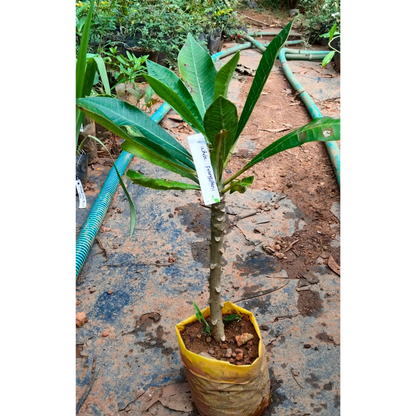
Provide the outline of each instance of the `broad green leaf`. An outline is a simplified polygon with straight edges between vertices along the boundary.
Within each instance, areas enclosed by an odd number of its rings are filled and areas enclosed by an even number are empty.
[[[215,136],[222,130],[227,130],[229,133],[224,143],[224,157],[227,156],[234,141],[235,136],[238,124],[237,108],[233,103],[222,96],[219,96],[211,105],[208,109],[204,118],[204,124],[207,140],[208,138],[209,143],[214,144]]]
[[[178,62],[181,78],[189,85],[190,92],[201,115],[203,117],[206,111],[213,101],[215,84],[216,70],[211,57],[194,39],[189,33],[187,39],[178,56]]]
[[[327,117],[323,117],[314,120],[302,127],[290,133],[279,139],[267,147],[248,163],[243,169],[246,170],[269,157],[288,149],[299,146],[307,142],[320,141],[324,142],[329,141],[340,140],[340,120]]]
[[[268,46],[265,51],[260,62],[242,112],[239,120],[237,132],[235,138],[235,143],[245,126],[254,108],[272,69],[279,51],[286,41],[289,35],[293,23],[293,19],[273,40]],[[234,148],[235,144],[234,142],[233,149]]]
[[[215,81],[214,96],[214,102],[220,95],[227,98],[228,91],[228,87],[237,65],[240,57],[240,53],[239,51],[223,66],[219,70],[216,75]]]
[[[131,126],[137,129],[143,134],[144,138],[134,140],[161,155],[176,162],[195,170],[192,157],[188,151],[160,126],[156,123],[147,115],[136,107],[128,103],[113,98],[105,97],[89,97],[78,100],[79,105],[102,115],[118,126]]]
[[[126,141],[121,144],[121,148],[125,151],[150,162],[156,165],[164,168],[192,180],[196,183],[199,183],[197,176],[196,171],[190,169],[177,162],[148,149],[138,143],[134,143]]]
[[[188,190],[186,189],[198,190],[201,188],[196,185],[179,182],[168,180],[160,179],[156,179],[148,177],[136,172],[129,170],[126,175],[130,180],[136,184],[146,187],[159,190]]]
[[[144,75],[148,83],[159,96],[161,98],[173,107],[182,117],[186,121],[197,131],[204,133],[203,121],[200,113],[190,93],[183,82],[178,76],[168,69],[152,62],[148,61],[147,65],[148,71],[148,75]]]
[[[199,184],[196,174],[196,171],[178,162],[174,159],[162,156],[156,152],[140,143],[140,136],[136,135],[133,137],[128,134],[120,127],[115,124],[110,120],[95,110],[93,111],[84,106],[83,107],[80,102],[80,107],[85,114],[107,129],[126,141],[121,144],[122,149],[132,154],[173,172],[177,173],[194,181]],[[78,102],[82,100],[81,98]]]
[[[322,62],[322,67],[325,67],[332,59],[335,54],[335,51],[332,51],[328,53],[324,58]]]

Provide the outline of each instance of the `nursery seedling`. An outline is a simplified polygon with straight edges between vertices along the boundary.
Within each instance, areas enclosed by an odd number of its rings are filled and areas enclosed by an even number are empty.
[[[211,334],[211,332],[210,328],[203,315],[202,314],[202,313],[198,307],[195,302],[192,302],[194,307],[196,311],[196,316],[199,322],[202,323],[202,322],[205,323],[206,327],[205,326],[205,331],[207,334]]]
[[[220,197],[219,201],[209,206],[211,213],[210,269],[208,278],[210,315],[212,336],[217,342],[225,340],[224,324],[222,314],[221,283],[223,272],[221,266],[226,228],[226,218],[225,199],[227,193],[235,192],[244,193],[253,182],[254,176],[241,178],[242,174],[258,163],[280,152],[315,141],[329,141],[340,140],[340,121],[327,117],[318,118],[280,138],[261,151],[240,170],[225,180],[223,174],[239,138],[254,108],[276,60],[279,51],[288,38],[293,22],[292,20],[269,44],[262,57],[240,116],[238,117],[237,108],[227,97],[229,84],[239,60],[239,52],[217,71],[210,56],[190,34],[178,57],[180,77],[170,70],[151,61],[147,61],[148,74],[145,78],[158,96],[172,106],[181,117],[197,132],[204,136],[209,150],[211,163]],[[199,189],[199,181],[191,154],[170,134],[139,109],[127,103],[108,97],[92,97],[77,100],[78,107],[90,117],[123,139],[122,149],[188,179],[196,184],[152,178],[129,170],[126,175],[136,184],[156,189]]]

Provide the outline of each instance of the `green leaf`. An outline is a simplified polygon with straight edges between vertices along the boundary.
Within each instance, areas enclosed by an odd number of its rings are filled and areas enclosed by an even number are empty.
[[[95,0],[90,3],[89,11],[83,29],[79,51],[77,60],[76,61],[76,99],[81,97],[84,90],[85,68],[86,70],[88,44],[89,40],[91,24],[94,7]],[[84,114],[80,110],[76,109],[76,139],[75,149],[77,149],[79,133],[81,125],[84,119]]]
[[[146,96],[146,98],[151,99],[154,94],[155,94],[155,92],[150,85],[146,88],[145,94]]]
[[[146,160],[156,165],[164,168],[178,174],[182,176],[190,179],[199,184],[196,172],[186,167],[174,160],[168,158],[148,149],[137,142],[134,143],[126,141],[121,144],[121,148],[126,151],[136,156]]]
[[[233,75],[239,60],[240,56],[239,50],[225,65],[220,68],[216,75],[215,81],[214,96],[214,101],[221,95],[227,99],[228,89],[229,83]]]
[[[336,29],[336,22],[332,27],[329,33],[329,41],[331,41],[335,33]]]
[[[290,133],[279,139],[267,147],[248,163],[243,169],[246,170],[269,157],[288,149],[299,146],[307,142],[320,141],[324,142],[329,141],[340,140],[340,120],[327,117],[317,118],[306,125]]]
[[[335,51],[332,51],[328,53],[324,58],[322,62],[322,67],[325,67],[332,59],[335,54]]]
[[[318,36],[321,38],[328,38],[330,37],[330,33],[329,32],[322,35]],[[333,35],[333,36],[338,35],[340,35],[340,32],[336,31],[335,31]]]
[[[249,186],[253,183],[254,177],[255,176],[249,176],[251,177],[247,177],[240,180],[232,181],[231,186],[230,184],[229,188],[224,190],[223,193],[227,192],[229,190],[231,195],[233,192],[245,193],[248,187]]]
[[[78,104],[83,107],[100,114],[119,127],[124,126],[130,126],[134,127],[142,133],[144,138],[134,140],[143,145],[161,155],[195,171],[195,167],[190,153],[167,132],[147,115],[136,107],[128,103],[113,98],[105,97],[89,97],[78,100]]]
[[[196,316],[199,322],[204,322],[206,326],[205,331],[206,332],[209,334],[211,333],[210,328],[204,317],[202,313],[194,301],[193,300],[193,305],[196,311]]]
[[[242,318],[240,315],[236,314],[230,314],[223,318],[223,322],[225,323],[229,323],[235,321],[239,322]]]
[[[80,98],[84,89],[84,78],[87,56],[88,44],[89,40],[92,17],[93,13],[95,0],[91,1],[88,14],[83,30],[76,66],[76,98]]]
[[[239,121],[235,141],[235,143],[244,128],[254,108],[273,67],[279,51],[286,41],[289,35],[293,23],[293,19],[273,40],[268,46],[262,57],[257,70]]]
[[[230,132],[226,130],[222,130],[217,134],[216,134],[214,139],[212,151],[210,153],[210,158],[216,180],[217,186],[222,182],[223,172],[223,168],[226,155],[225,146],[225,142],[228,137]]]
[[[208,109],[204,118],[204,125],[207,138],[210,144],[215,144],[215,137],[221,130],[225,130],[229,132],[229,134],[226,139],[222,148],[224,153],[222,155],[225,159],[229,152],[234,141],[235,136],[238,124],[237,108],[233,103],[222,96],[219,96],[211,105]]]
[[[194,39],[189,33],[187,39],[178,56],[178,63],[181,76],[184,81],[189,85],[191,94],[202,117],[204,116],[206,111],[213,101],[215,84],[216,70],[211,57]]]
[[[179,182],[168,180],[160,179],[156,179],[148,177],[136,172],[129,170],[126,175],[130,180],[136,184],[146,187],[159,190],[185,190],[189,189],[198,190],[201,188],[196,185]]]
[[[109,82],[107,72],[104,61],[100,55],[94,55],[93,57],[96,63],[98,72],[99,72],[104,89],[105,93],[109,95],[111,95],[111,91]]]
[[[81,95],[83,97],[88,96],[92,93],[91,92],[94,82],[95,75],[97,70],[97,65],[94,59],[92,58],[88,58],[86,64],[86,66],[84,76],[84,80],[83,89]]]
[[[168,69],[159,65],[149,61],[147,65],[148,69],[148,75],[144,75],[148,83],[159,96],[161,98],[173,107],[182,117],[186,121],[197,131],[204,133],[203,121],[200,113],[190,93],[183,82],[178,76]]]
[[[168,158],[159,154],[153,149],[146,146],[140,142],[141,138],[145,137],[138,134],[131,136],[120,127],[112,122],[112,121],[97,111],[96,109],[92,110],[87,107],[83,106],[81,101],[85,99],[78,100],[80,107],[84,113],[101,125],[126,141],[122,143],[121,148],[126,151],[145,160],[192,180],[197,183],[199,183],[196,175],[196,171],[180,163],[173,158]],[[126,125],[126,129],[130,128]],[[141,134],[140,129],[139,132]]]

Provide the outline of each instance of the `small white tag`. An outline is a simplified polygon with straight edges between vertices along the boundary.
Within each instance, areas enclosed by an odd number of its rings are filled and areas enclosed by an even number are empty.
[[[79,208],[81,209],[86,208],[87,203],[85,194],[83,189],[82,184],[80,180],[76,180],[76,187],[79,198]]]
[[[203,134],[199,133],[188,137],[190,148],[196,169],[205,205],[210,205],[221,201],[210,159],[210,155]]]

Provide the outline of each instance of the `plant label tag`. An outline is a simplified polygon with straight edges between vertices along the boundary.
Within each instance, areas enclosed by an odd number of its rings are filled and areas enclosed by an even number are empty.
[[[76,181],[76,187],[79,198],[79,208],[81,209],[86,208],[87,204],[86,202],[86,198],[82,185],[81,181],[78,178]]]
[[[188,137],[188,140],[190,147],[200,185],[201,190],[205,205],[209,205],[220,202],[220,197],[216,183],[215,176],[211,164],[209,151],[203,134],[199,133]]]

